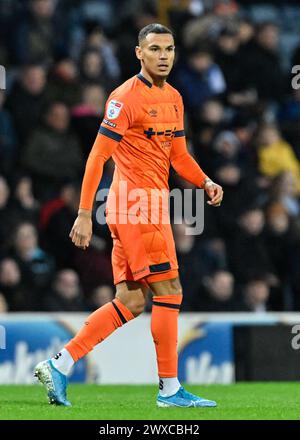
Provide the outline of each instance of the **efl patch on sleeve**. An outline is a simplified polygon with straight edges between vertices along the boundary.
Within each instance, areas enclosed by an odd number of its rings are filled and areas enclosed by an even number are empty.
[[[120,102],[115,100],[112,100],[108,103],[106,115],[108,119],[115,119],[118,117],[123,106],[123,103]]]
[[[116,128],[117,126],[117,124],[110,121],[104,118],[103,120],[103,124],[104,123],[108,125],[111,127]]]

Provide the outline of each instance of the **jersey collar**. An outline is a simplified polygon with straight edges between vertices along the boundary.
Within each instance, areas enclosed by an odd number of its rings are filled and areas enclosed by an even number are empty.
[[[152,87],[152,83],[145,78],[140,72],[137,76],[138,79],[140,80],[150,88]]]

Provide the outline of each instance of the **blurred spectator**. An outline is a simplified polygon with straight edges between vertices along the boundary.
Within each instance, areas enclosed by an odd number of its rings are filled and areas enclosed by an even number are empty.
[[[180,270],[180,278],[184,293],[182,310],[193,310],[193,300],[200,288],[203,277],[219,269],[225,269],[227,264],[226,253],[224,242],[218,238],[209,240],[201,241],[194,235],[187,235],[186,230],[187,226],[184,222],[173,225],[173,230],[178,262]]]
[[[37,213],[38,205],[32,196],[31,187],[31,181],[26,177],[21,177],[15,186],[14,192],[11,196],[11,190],[5,178],[0,175],[0,253],[8,250],[9,244],[9,240],[15,228],[20,221],[35,221],[37,218]]]
[[[291,248],[300,244],[300,233],[299,224],[289,217],[288,214],[283,205],[277,202],[272,204],[267,208],[266,215],[266,234],[267,246],[272,262],[272,264],[276,271],[276,274],[284,281],[287,277],[289,269],[291,253]]]
[[[8,312],[8,305],[4,296],[0,291],[0,314],[4,314]]]
[[[230,92],[241,89],[243,85],[243,77],[240,62],[240,57],[239,48],[240,42],[238,32],[238,28],[232,27],[231,28],[227,27],[227,28],[222,29],[218,36],[216,49],[215,52],[215,60],[221,69],[224,76],[227,88],[227,92]]]
[[[290,216],[297,217],[300,215],[300,203],[297,194],[296,179],[294,174],[290,172],[284,172],[280,174],[280,175],[273,179],[271,188],[270,189],[270,197],[269,195],[270,202],[278,202],[282,204]]]
[[[12,209],[9,203],[10,193],[10,189],[8,185],[7,181],[4,177],[0,175],[0,255],[8,245],[8,238],[12,230],[13,226],[14,219],[12,219]]]
[[[32,222],[36,222],[38,218],[38,213],[40,206],[38,202],[33,195],[32,180],[28,175],[24,174],[17,177],[14,186],[14,191],[12,199],[12,206],[14,210],[16,217],[20,220]]]
[[[19,142],[21,146],[26,142],[29,136],[38,123],[44,108],[47,101],[46,90],[46,72],[44,67],[39,64],[29,64],[22,67],[17,81],[14,85],[12,90],[7,99],[6,106],[11,113],[16,127]]]
[[[0,261],[0,291],[4,298],[9,311],[22,311],[26,310],[29,311],[35,309],[36,303],[36,299],[35,295],[31,290],[26,288],[22,279],[21,271],[19,266],[15,260],[11,258],[5,258]]]
[[[114,296],[114,292],[112,287],[109,285],[102,285],[97,287],[93,290],[91,295],[89,299],[89,307],[91,310],[95,310],[99,308],[105,304],[113,300]]]
[[[243,287],[242,294],[243,292],[243,303],[244,301],[246,311],[259,313],[260,312],[265,312],[269,310],[268,302],[270,295],[270,289],[268,284],[266,280],[262,277],[257,277],[259,278],[254,278],[248,281]]]
[[[238,27],[238,33],[240,44],[243,45],[247,44],[253,38],[255,34],[255,30],[254,23],[250,20],[245,17],[243,17],[239,20]]]
[[[222,186],[226,195],[223,200],[221,208],[216,212],[206,208],[205,214],[207,227],[206,231],[213,235],[222,233],[226,238],[235,232],[236,226],[236,219],[242,210],[241,201],[246,197],[249,205],[256,200],[259,190],[255,181],[256,171],[249,154],[247,150],[241,143],[239,138],[236,133],[230,130],[222,130],[215,138],[211,146],[209,153],[209,165],[207,169],[210,176]]]
[[[200,115],[202,124],[207,124],[208,126],[219,127],[224,123],[225,116],[224,111],[224,107],[222,103],[216,99],[210,99],[203,104]]]
[[[191,115],[195,112],[199,112],[200,109],[204,102],[226,91],[226,86],[223,74],[218,65],[214,63],[213,52],[208,46],[195,46],[188,52],[186,61],[180,62],[174,67],[174,71],[172,74],[172,82],[181,92],[187,112]]]
[[[3,106],[5,100],[5,96],[4,91],[0,90],[0,173],[4,174],[7,176],[11,173],[13,168],[13,164],[16,158],[16,145],[17,147],[15,129],[12,118],[9,112]]]
[[[110,93],[115,84],[116,85],[114,78],[112,78],[105,66],[103,57],[102,56],[98,49],[92,48],[88,48],[82,53],[80,63],[80,78],[82,82],[93,82],[103,86]]]
[[[52,289],[43,299],[43,306],[44,310],[52,312],[69,312],[86,311],[86,304],[84,298],[82,294],[78,276],[75,271],[69,269],[65,269],[58,272],[55,277],[53,284]]]
[[[57,0],[30,0],[27,2],[27,8],[19,13],[13,22],[11,33],[11,46],[12,58],[15,63],[20,64],[39,59],[48,62],[52,61],[55,55],[61,51],[66,41],[63,30],[66,23],[66,17],[64,21],[62,17],[55,15]]]
[[[194,301],[192,305],[192,311],[213,312],[221,312],[236,311],[240,308],[235,297],[235,287],[233,275],[229,272],[222,270],[218,270],[204,278],[202,286],[197,295],[194,296]]]
[[[254,134],[257,127],[256,121],[254,117],[247,110],[243,111],[241,108],[240,111],[237,111],[231,120],[230,125],[231,130],[232,130],[238,139],[245,154],[249,160],[251,164],[251,166],[255,167],[254,158],[255,160],[255,155],[253,151],[252,144]]]
[[[55,266],[53,258],[40,248],[38,244],[38,237],[37,230],[33,224],[23,222],[16,228],[11,255],[17,262],[21,270],[22,278],[27,288],[31,291],[33,296],[36,295],[36,299],[38,302],[38,297],[41,292],[49,286],[54,270]]]
[[[80,101],[81,94],[80,93],[80,88],[78,68],[76,64],[72,59],[68,58],[64,58],[56,63],[50,71],[49,74],[47,89],[47,93],[51,98],[51,100],[56,101],[62,102],[68,106],[72,106],[78,104]]]
[[[202,249],[201,253],[205,261],[206,261],[207,273],[211,273],[217,270],[226,270],[228,266],[227,256],[226,245],[222,237],[215,237],[208,240],[204,240],[202,243]]]
[[[103,87],[99,85],[91,83],[84,86],[82,92],[82,99],[80,103],[72,109],[72,125],[78,136],[85,159],[87,159],[99,129],[99,126],[104,114],[105,101],[106,97],[105,91]]]
[[[291,146],[282,138],[276,125],[266,124],[259,128],[257,143],[258,143],[258,163],[259,171],[265,176],[270,178],[275,177],[282,173],[282,172],[289,171],[293,174],[296,180],[295,185],[296,183],[297,194],[300,194],[300,164]]]
[[[8,32],[10,27],[11,21],[15,11],[15,2],[8,0],[1,0],[0,3],[0,58],[3,65],[7,65],[8,61],[8,54],[9,50],[8,45]]]
[[[289,121],[299,120],[300,116],[300,89],[294,89],[291,94],[282,105],[281,111],[279,115],[279,117],[280,121],[284,122]]]
[[[276,276],[280,279],[281,286],[285,286],[289,283],[296,285],[298,282],[298,276],[294,273],[299,261],[300,235],[300,225],[298,220],[288,215],[288,212],[280,202],[273,202],[266,210],[266,245]],[[271,300],[272,308],[278,310],[284,310],[286,306],[284,299],[284,291],[273,289]]]
[[[202,169],[209,175],[213,169],[211,161],[212,155],[212,143],[217,134],[223,129],[226,123],[225,109],[222,103],[216,99],[208,99],[203,105],[200,110],[199,115],[194,114],[191,126],[191,134],[192,142],[195,158],[201,165]]]
[[[188,309],[195,295],[199,288],[201,281],[201,277],[206,273],[205,266],[206,261],[203,258],[200,252],[200,243],[196,239],[195,235],[187,235],[186,231],[187,225],[183,222],[179,224],[174,223],[173,228],[174,238],[179,267],[180,267],[180,278],[185,293],[184,296],[184,309]]]
[[[225,123],[225,114],[224,107],[221,102],[216,99],[208,99],[199,110],[199,115],[193,115],[194,123],[192,127],[193,143],[195,150],[195,155],[201,157],[201,166],[208,171],[207,167],[210,165],[210,157],[211,155],[210,150],[211,144],[215,136],[222,128]]]
[[[189,48],[204,41],[214,41],[225,26],[232,25],[238,21],[237,15],[239,7],[235,1],[229,0],[219,0],[212,2],[205,2],[204,5],[208,11],[204,14],[195,19],[189,20],[183,30],[183,39],[185,47]]]
[[[84,293],[87,294],[93,290],[93,289],[102,284],[113,285],[113,280],[111,262],[111,242],[108,244],[103,238],[99,238],[93,235],[89,247],[84,251],[77,248],[75,254],[74,252],[73,266],[79,275]]]
[[[152,23],[156,23],[158,20],[156,7],[154,3],[155,2],[143,1],[144,2],[136,1],[131,3],[131,7],[124,9],[125,16],[122,20],[119,27],[118,32],[122,37],[117,40],[117,55],[120,65],[122,81],[124,81],[138,73],[141,67],[135,55],[134,47],[138,44],[137,37],[139,31],[145,26]]]
[[[121,72],[119,62],[115,55],[115,51],[114,47],[112,43],[105,35],[102,28],[100,27],[98,22],[90,21],[87,25],[87,33],[84,47],[83,52],[88,49],[95,49],[100,53],[104,63],[107,73],[112,80],[119,83],[120,77]],[[78,52],[78,47],[76,49]]]
[[[270,22],[263,22],[258,25],[256,31],[254,40],[243,46],[243,49],[240,55],[240,61],[243,71],[243,79],[248,87],[256,89],[259,99],[272,102],[276,100],[281,101],[284,95],[286,77],[281,67],[279,51],[279,41],[280,35],[278,26],[274,23]]]
[[[234,185],[240,181],[242,177],[251,174],[251,163],[247,154],[247,150],[243,149],[239,137],[232,131],[228,130],[224,130],[217,135],[214,140],[212,146],[212,155],[211,160],[213,169],[217,170],[215,173],[225,185]],[[235,178],[233,177],[233,173],[222,172],[219,167],[231,166],[236,169]]]
[[[83,170],[83,159],[77,139],[70,129],[70,116],[68,108],[63,103],[55,102],[49,106],[45,116],[44,125],[34,131],[27,144],[22,158],[22,162],[29,173],[34,177],[35,186],[34,190],[39,200],[46,200],[55,195],[59,186],[65,178],[75,179],[80,176]]]
[[[70,232],[77,214],[80,191],[80,184],[75,182],[67,182],[61,188],[59,197],[48,202],[42,207],[40,219],[40,226],[42,234],[42,241],[45,248],[49,253],[55,257],[58,268],[63,268],[67,263],[79,273],[84,292],[88,294],[93,289],[100,284],[105,283],[112,284],[112,274],[110,258],[110,250],[111,242],[108,247],[106,240],[107,236],[103,233],[104,238],[98,237],[94,234],[100,231],[95,218],[94,221],[94,233],[89,248],[85,251],[75,248],[69,237]]]
[[[235,63],[236,73],[234,69],[227,65],[237,82],[236,84],[228,77],[228,86],[229,92],[227,96],[227,100],[232,106],[237,107],[253,106],[258,104],[258,100],[257,91],[253,85],[248,83],[244,74],[243,67],[241,60],[242,56],[246,56],[248,45],[252,43],[255,33],[255,27],[253,22],[243,16],[236,24],[237,36],[239,43],[238,51],[235,46],[230,38],[225,41],[225,45],[221,38],[221,46],[223,50],[225,58],[225,62],[233,61]],[[227,82],[226,67],[220,60],[222,70],[225,66],[225,76]],[[232,29],[232,25],[227,27],[228,29]]]
[[[243,48],[240,44],[240,38],[238,32],[238,27],[228,26],[219,32],[215,54],[215,60],[221,69],[224,76],[227,88],[226,93],[227,99],[231,105],[241,107],[247,105],[253,104],[257,102],[257,94],[254,89],[250,87],[245,80],[241,59]]]
[[[58,268],[62,268],[71,263],[73,259],[76,249],[70,239],[69,234],[77,215],[78,207],[79,203],[80,187],[79,183],[73,182],[66,182],[61,188],[58,197],[49,201],[42,206],[40,214],[40,228],[42,235],[42,242],[46,250],[54,257]]]
[[[292,146],[294,150],[297,157],[298,161],[300,161],[300,89],[294,90],[290,97],[284,102],[281,108],[278,116],[283,136]]]
[[[237,227],[228,244],[228,256],[230,263],[230,267],[238,282],[242,282],[259,273],[266,273],[272,276],[273,269],[269,255],[265,246],[264,228],[265,224],[265,218],[264,213],[260,207],[255,207],[245,206],[244,211],[239,217]]]
[[[75,41],[80,47],[81,40],[88,38],[84,31],[86,25],[92,22],[97,24],[107,32],[110,33],[115,30],[116,22],[118,22],[120,16],[124,10],[128,8],[120,8],[119,2],[115,0],[68,0],[69,6],[72,10],[77,27],[75,27],[75,32],[76,36]]]

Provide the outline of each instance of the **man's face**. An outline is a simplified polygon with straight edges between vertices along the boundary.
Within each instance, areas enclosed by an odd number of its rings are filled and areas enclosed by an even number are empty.
[[[261,45],[266,48],[270,50],[274,51],[278,48],[279,40],[279,30],[276,26],[270,25],[265,27],[265,28],[261,30],[257,37]]]
[[[265,281],[259,280],[254,280],[250,282],[249,282],[246,288],[246,296],[251,304],[255,304],[254,305],[266,302],[268,300],[269,294],[269,289],[268,285]]]
[[[34,15],[41,18],[47,18],[52,17],[53,14],[55,9],[55,1],[53,0],[33,0],[31,4],[31,9]]]
[[[79,282],[78,275],[72,270],[62,270],[58,275],[58,276],[55,283],[55,288],[57,292],[61,296],[67,299],[77,298],[76,297],[80,295]]]
[[[52,106],[52,107],[46,117],[47,124],[56,131],[59,132],[63,133],[68,130],[70,117],[68,108],[62,103],[57,103]]]
[[[262,231],[264,227],[265,223],[265,219],[263,211],[261,209],[257,208],[258,209],[253,209],[243,214],[240,220],[240,222],[244,230],[249,234],[253,236],[255,236],[259,235]]]
[[[149,33],[145,39],[141,42],[140,46],[136,46],[136,54],[138,59],[141,60],[142,65],[147,71],[151,76],[156,77],[166,78],[169,74],[172,68],[174,60],[175,52],[174,40],[172,34],[161,34]]]
[[[25,89],[32,95],[37,95],[41,93],[44,89],[46,82],[46,75],[45,71],[42,67],[38,66],[33,66],[26,69],[21,78],[22,84]]]
[[[189,63],[196,72],[201,73],[206,72],[209,68],[213,62],[212,55],[208,53],[199,51],[199,52],[194,54],[189,57]]]
[[[229,300],[232,296],[234,292],[234,279],[230,272],[222,271],[218,271],[220,272],[215,273],[210,282],[210,292],[212,296],[220,301],[225,301]]]

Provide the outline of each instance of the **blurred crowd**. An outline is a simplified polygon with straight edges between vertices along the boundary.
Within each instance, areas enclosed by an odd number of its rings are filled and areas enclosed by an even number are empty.
[[[81,181],[86,160],[102,119],[106,98],[117,85],[139,72],[140,67],[134,52],[138,31],[149,23],[160,22],[172,28],[176,39],[176,63],[168,81],[181,92],[185,104],[188,147],[206,173],[224,188],[224,199],[221,208],[206,207],[204,233],[198,236],[186,235],[185,223],[173,225],[184,295],[182,311],[279,311],[300,309],[300,91],[292,88],[292,66],[300,64],[300,6],[295,2],[263,2],[224,0],[162,0],[158,1],[116,0],[0,0],[0,64],[6,67],[6,90],[0,90],[0,312],[21,311],[91,311],[111,300],[114,295],[110,258],[112,243],[107,225],[99,225],[95,217],[99,203],[95,204],[93,238],[86,252],[75,248],[68,237],[77,213]],[[99,188],[110,187],[114,166],[109,160]],[[172,172],[169,186],[185,189],[192,187]]]

